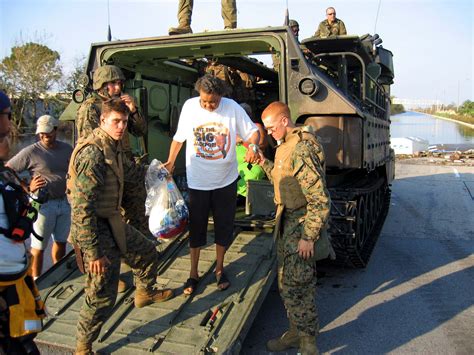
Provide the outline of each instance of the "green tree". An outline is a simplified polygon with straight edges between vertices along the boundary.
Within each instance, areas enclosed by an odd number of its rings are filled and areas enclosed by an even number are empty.
[[[469,100],[467,100],[459,107],[458,112],[459,113],[465,115],[467,115],[474,116],[474,102]]]
[[[405,109],[403,105],[401,104],[393,104],[393,100],[395,99],[395,96],[392,96],[390,97],[391,101],[391,107],[390,109],[391,115],[395,115],[400,113],[404,113],[405,111]]]
[[[86,56],[75,58],[74,62],[74,66],[72,70],[64,79],[63,84],[63,88],[64,92],[70,94],[76,89],[82,88],[84,83],[84,76],[86,72]]]
[[[60,56],[58,52],[53,50],[42,44],[33,42],[30,42],[15,46],[11,50],[10,56],[4,58],[0,63],[0,76],[2,79],[1,84],[14,101],[14,111],[13,122],[18,129],[22,128],[25,109],[28,102],[32,103],[34,117],[36,114],[36,103],[40,98],[47,100],[49,90],[58,85],[62,77],[62,69],[60,63]]]

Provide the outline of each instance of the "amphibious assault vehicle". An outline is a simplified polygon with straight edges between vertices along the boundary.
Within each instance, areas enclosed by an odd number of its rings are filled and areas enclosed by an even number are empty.
[[[78,106],[91,89],[92,73],[101,65],[112,64],[120,67],[126,75],[125,90],[135,97],[149,124],[149,135],[141,140],[131,137],[135,154],[166,161],[170,143],[176,129],[181,107],[187,99],[198,94],[193,89],[195,81],[206,72],[214,72],[228,82],[231,96],[237,101],[249,103],[256,118],[270,102],[277,100],[287,103],[296,124],[313,126],[326,154],[327,181],[332,200],[329,232],[338,263],[363,268],[367,263],[388,209],[390,194],[390,184],[394,177],[394,155],[390,147],[390,89],[394,76],[391,52],[381,47],[378,36],[343,36],[325,39],[308,38],[300,43],[288,27],[263,28],[128,40],[92,44],[87,66],[87,75],[83,88],[74,94],[75,100],[62,115],[61,120],[74,120]],[[195,295],[187,298],[180,294],[172,301],[138,310],[133,308],[133,288],[119,297],[112,313],[102,330],[97,347],[106,352],[237,352],[272,282],[275,271],[275,254],[272,237],[272,189],[270,183],[249,181],[245,212],[241,210],[235,224],[235,239],[226,257],[232,286],[228,291],[218,293],[210,279],[215,261],[211,243],[202,253],[201,272],[204,276]],[[38,341],[45,348],[73,349],[75,324],[83,297],[83,280],[70,255],[40,278],[39,284],[49,309],[56,316],[48,321],[44,332],[39,334]],[[159,284],[179,289],[187,278],[189,262],[185,233],[169,243],[161,243]],[[181,156],[175,171],[179,181],[185,170],[184,160]]]

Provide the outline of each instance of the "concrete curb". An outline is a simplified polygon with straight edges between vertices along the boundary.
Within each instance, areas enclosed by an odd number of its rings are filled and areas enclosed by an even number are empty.
[[[474,124],[472,124],[465,122],[449,118],[441,116],[425,113],[427,115],[437,118],[449,121],[463,125],[472,129],[474,129]]]

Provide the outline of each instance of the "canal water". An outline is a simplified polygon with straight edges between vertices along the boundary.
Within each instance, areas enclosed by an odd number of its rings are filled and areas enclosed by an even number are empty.
[[[418,137],[428,141],[430,145],[441,144],[474,144],[474,129],[468,127],[454,122],[436,118],[432,116],[417,112],[408,112],[396,115],[391,117],[391,138]]]
[[[391,117],[392,122],[391,127],[391,138],[415,137],[419,137],[428,141],[430,145],[441,144],[474,144],[474,129],[453,122],[440,119],[426,114],[415,112],[408,112],[396,115]],[[21,137],[12,142],[12,155],[24,147],[36,141],[36,137],[32,135]],[[58,139],[71,144],[71,129],[64,132],[58,131]]]

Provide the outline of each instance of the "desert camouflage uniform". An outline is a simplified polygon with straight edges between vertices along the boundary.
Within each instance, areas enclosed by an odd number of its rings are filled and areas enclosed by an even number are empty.
[[[101,327],[109,315],[116,300],[121,258],[132,268],[137,289],[151,290],[156,281],[157,265],[158,261],[155,246],[138,231],[130,225],[124,225],[125,230],[126,252],[122,253],[111,231],[111,226],[107,219],[98,217],[97,212],[101,197],[107,187],[105,183],[108,171],[114,165],[105,157],[104,152],[110,152],[108,157],[115,156],[116,162],[123,160],[123,177],[131,181],[140,181],[144,175],[144,171],[139,167],[131,168],[130,161],[122,158],[121,146],[102,130],[98,128],[93,131],[93,136],[79,141],[73,153],[69,168],[69,176],[71,180],[68,185],[68,199],[71,205],[72,213],[72,222],[69,240],[81,248],[86,275],[85,299],[80,313],[77,330],[77,341],[90,345],[99,335]],[[88,269],[90,261],[96,260],[104,256],[108,257],[110,264],[103,275],[91,274]],[[90,141],[96,136],[101,137],[101,148]],[[113,200],[120,206],[120,188]],[[120,169],[114,172],[120,186]]]
[[[329,217],[330,199],[329,193],[326,188],[324,167],[325,163],[323,149],[312,134],[312,130],[305,127],[294,129],[285,137],[285,141],[278,146],[275,158],[275,164],[267,160],[263,167],[265,171],[275,184],[275,194],[277,206],[277,224],[280,229],[277,241],[278,275],[278,282],[280,291],[290,322],[296,326],[299,332],[313,336],[317,335],[319,328],[318,314],[315,304],[316,280],[316,262],[314,258],[306,261],[301,258],[297,252],[299,239],[312,240],[316,242],[326,226]],[[302,195],[302,201],[297,201],[297,194]]]
[[[221,0],[221,14],[224,21],[224,28],[236,28],[237,24],[237,13],[236,0]],[[179,0],[178,11],[178,20],[180,27],[187,27],[191,25],[191,20],[193,8],[193,0]]]
[[[317,30],[314,35],[315,37],[320,38],[325,38],[333,36],[342,35],[346,35],[347,33],[344,22],[341,20],[336,18],[334,22],[331,24],[329,24],[328,20],[325,20],[320,23]]]
[[[145,207],[146,191],[144,181],[137,183],[137,180],[125,180],[125,186],[122,204],[125,221],[133,226],[146,236],[150,235],[148,227],[148,221],[145,215]],[[79,138],[90,136],[95,128],[99,127],[100,123],[100,117],[102,104],[102,100],[98,94],[93,93],[91,98],[87,99],[78,110],[76,122],[77,134]],[[136,114],[130,115],[127,127],[127,132],[122,139],[122,144],[125,157],[132,161],[133,158],[128,133],[129,132],[133,135],[139,137],[147,135],[147,125],[145,120],[138,110]],[[142,164],[131,161],[140,169]]]

